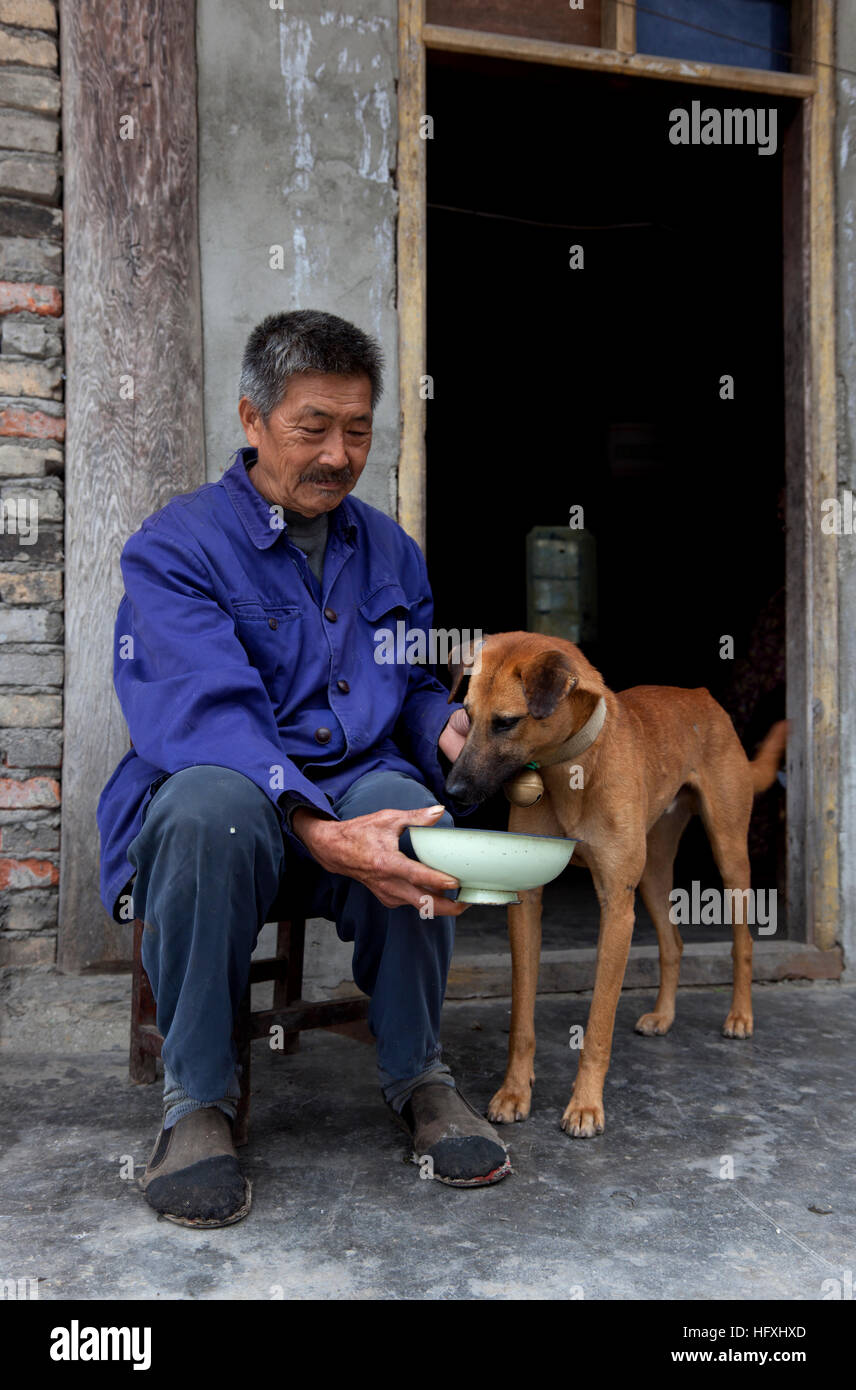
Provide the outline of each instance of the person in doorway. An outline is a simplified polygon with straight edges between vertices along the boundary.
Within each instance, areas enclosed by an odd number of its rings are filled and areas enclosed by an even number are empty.
[[[407,826],[453,824],[443,787],[445,771],[464,745],[468,718],[435,677],[419,665],[375,661],[376,633],[405,617],[409,629],[430,629],[433,605],[424,559],[416,543],[389,517],[351,495],[366,465],[383,377],[379,345],[354,325],[325,312],[296,311],[269,316],[252,331],[244,353],[238,411],[247,442],[220,480],[174,498],[131,535],[120,556],[124,588],[115,626],[114,682],[132,742],[98,799],[102,900],[115,919],[144,921],[142,959],[156,999],[165,1073],[163,1124],[142,1182],[147,1201],[159,1214],[186,1225],[220,1226],[240,1220],[250,1208],[250,1189],[239,1168],[231,1134],[240,1087],[232,1031],[259,931],[282,901],[335,922],[340,938],[353,943],[353,979],[368,996],[382,1096],[410,1135],[416,1156],[430,1155],[435,1178],[464,1187],[496,1182],[510,1171],[506,1149],[486,1120],[464,1099],[442,1057],[438,1028],[460,904],[448,897],[457,882],[414,859]]]

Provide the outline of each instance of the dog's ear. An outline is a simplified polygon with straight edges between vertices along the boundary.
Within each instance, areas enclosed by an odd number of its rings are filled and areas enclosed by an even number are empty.
[[[549,651],[539,655],[528,662],[521,671],[521,679],[529,713],[534,719],[543,719],[553,714],[563,696],[573,690],[579,681],[564,653],[557,651]]]
[[[452,679],[452,683],[447,703],[455,701],[459,688],[463,681],[479,669],[481,660],[481,650],[484,645],[484,636],[477,640],[469,637],[451,649],[448,660],[448,665]]]

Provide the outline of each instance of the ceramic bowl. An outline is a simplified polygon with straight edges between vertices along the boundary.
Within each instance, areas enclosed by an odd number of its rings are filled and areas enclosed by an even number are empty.
[[[409,831],[414,851],[421,862],[436,870],[450,874],[460,881],[459,901],[474,903],[500,905],[519,902],[518,892],[542,886],[557,877],[570,861],[577,841],[571,839],[456,827],[424,827],[410,826]]]

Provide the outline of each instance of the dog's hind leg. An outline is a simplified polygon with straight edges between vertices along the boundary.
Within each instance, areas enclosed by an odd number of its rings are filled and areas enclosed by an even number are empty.
[[[708,777],[698,788],[701,815],[731,908],[732,926],[733,994],[731,1007],[722,1029],[724,1035],[733,1038],[749,1038],[753,1031],[753,1017],[751,993],[752,973],[752,940],[746,920],[751,891],[751,873],[747,841],[753,798],[753,788],[747,776],[740,785],[736,777],[730,777],[722,795],[715,794]]]
[[[681,836],[695,810],[695,799],[689,789],[683,789],[669,808],[653,826],[647,837],[647,857],[645,870],[639,884],[639,890],[657,931],[660,969],[659,991],[653,1011],[642,1015],[635,1024],[635,1031],[646,1036],[662,1035],[668,1032],[674,1020],[676,995],[683,945],[677,925],[671,920],[669,895],[673,884],[674,861]]]

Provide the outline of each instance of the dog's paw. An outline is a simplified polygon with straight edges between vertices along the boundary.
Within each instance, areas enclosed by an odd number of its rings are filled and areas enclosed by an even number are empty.
[[[492,1098],[487,1108],[487,1118],[494,1123],[510,1123],[528,1118],[531,1106],[531,1086],[524,1090],[504,1084]]]
[[[743,1039],[751,1037],[753,1033],[753,1018],[752,1014],[732,1010],[727,1017],[723,1026],[722,1032],[725,1037]]]
[[[674,1020],[674,1014],[651,1012],[640,1016],[635,1025],[635,1031],[645,1036],[665,1035],[671,1027]]]
[[[561,1129],[572,1137],[592,1137],[603,1132],[605,1125],[605,1113],[601,1104],[585,1105],[571,1099],[562,1118]]]

